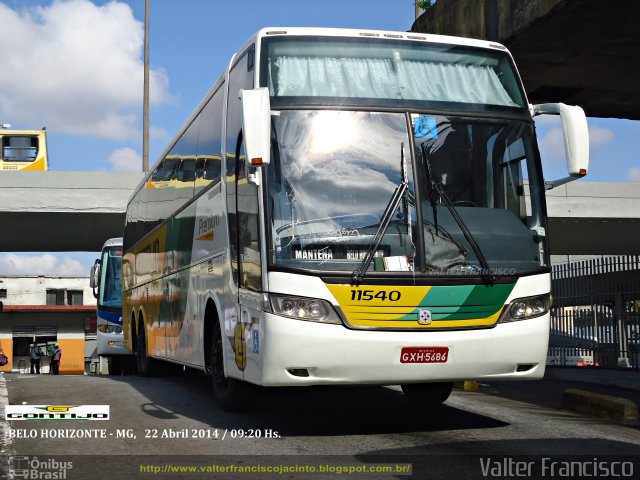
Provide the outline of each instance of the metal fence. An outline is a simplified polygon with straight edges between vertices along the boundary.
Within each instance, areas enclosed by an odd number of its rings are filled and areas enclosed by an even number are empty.
[[[586,366],[590,365],[611,368],[640,369],[640,256],[620,256],[593,259],[554,266],[552,272],[552,284],[553,306],[551,312],[551,330],[547,363],[551,365],[570,366]]]

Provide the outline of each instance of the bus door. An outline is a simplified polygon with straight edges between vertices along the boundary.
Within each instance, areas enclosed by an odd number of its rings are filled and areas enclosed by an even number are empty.
[[[227,109],[226,168],[228,225],[229,230],[231,281],[229,286],[230,294],[234,304],[225,309],[225,329],[231,351],[227,350],[227,358],[234,358],[233,362],[227,362],[227,368],[236,369],[235,373],[248,380],[258,380],[259,366],[257,362],[260,350],[260,302],[262,289],[261,246],[259,222],[259,190],[257,185],[248,180],[253,168],[247,165],[242,136],[242,107],[239,95],[240,89],[253,89],[254,64],[254,50],[251,46],[235,64],[229,74],[228,104]]]

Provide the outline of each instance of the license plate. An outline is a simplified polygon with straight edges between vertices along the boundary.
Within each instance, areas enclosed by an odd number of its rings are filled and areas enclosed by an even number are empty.
[[[449,347],[403,347],[401,351],[400,362],[404,364],[409,363],[445,363],[448,361],[449,353]]]

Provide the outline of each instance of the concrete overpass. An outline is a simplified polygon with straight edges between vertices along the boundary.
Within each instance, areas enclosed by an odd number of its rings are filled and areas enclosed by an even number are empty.
[[[640,184],[627,183],[587,182],[579,180],[556,188],[547,192],[547,204],[549,220],[550,252],[555,255],[640,255],[640,189]]]
[[[0,252],[13,252],[98,251],[107,238],[122,235],[127,201],[142,177],[141,173],[85,172],[3,172],[0,178]],[[551,253],[558,255],[640,255],[640,185],[628,183],[595,183],[578,180],[547,192]]]
[[[589,117],[610,117],[640,120],[640,90],[637,83],[640,78],[640,29],[636,26],[640,15],[640,2],[636,0],[619,0],[606,2],[601,0],[441,0],[416,20],[411,30],[418,32],[470,37],[498,41],[508,47],[515,59],[531,103],[561,102],[582,106]]]
[[[2,172],[0,178],[0,252],[12,252],[99,251],[106,239],[122,235],[126,207],[128,199],[142,177],[141,173],[89,172]]]

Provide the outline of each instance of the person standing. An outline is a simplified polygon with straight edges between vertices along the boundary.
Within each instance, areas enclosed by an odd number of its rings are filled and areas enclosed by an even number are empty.
[[[42,353],[39,347],[34,343],[31,346],[31,362],[30,373],[32,374],[37,373],[35,374],[40,374],[40,366]]]
[[[49,368],[48,372],[49,374],[53,374],[53,364],[52,366],[53,360],[53,353],[54,349],[52,344],[47,344],[46,347],[46,355],[48,358],[48,364]]]
[[[54,343],[54,350],[52,359],[51,364],[53,370],[53,374],[58,375],[59,373],[59,369],[61,358],[62,353],[62,349],[60,348],[58,343]]]

